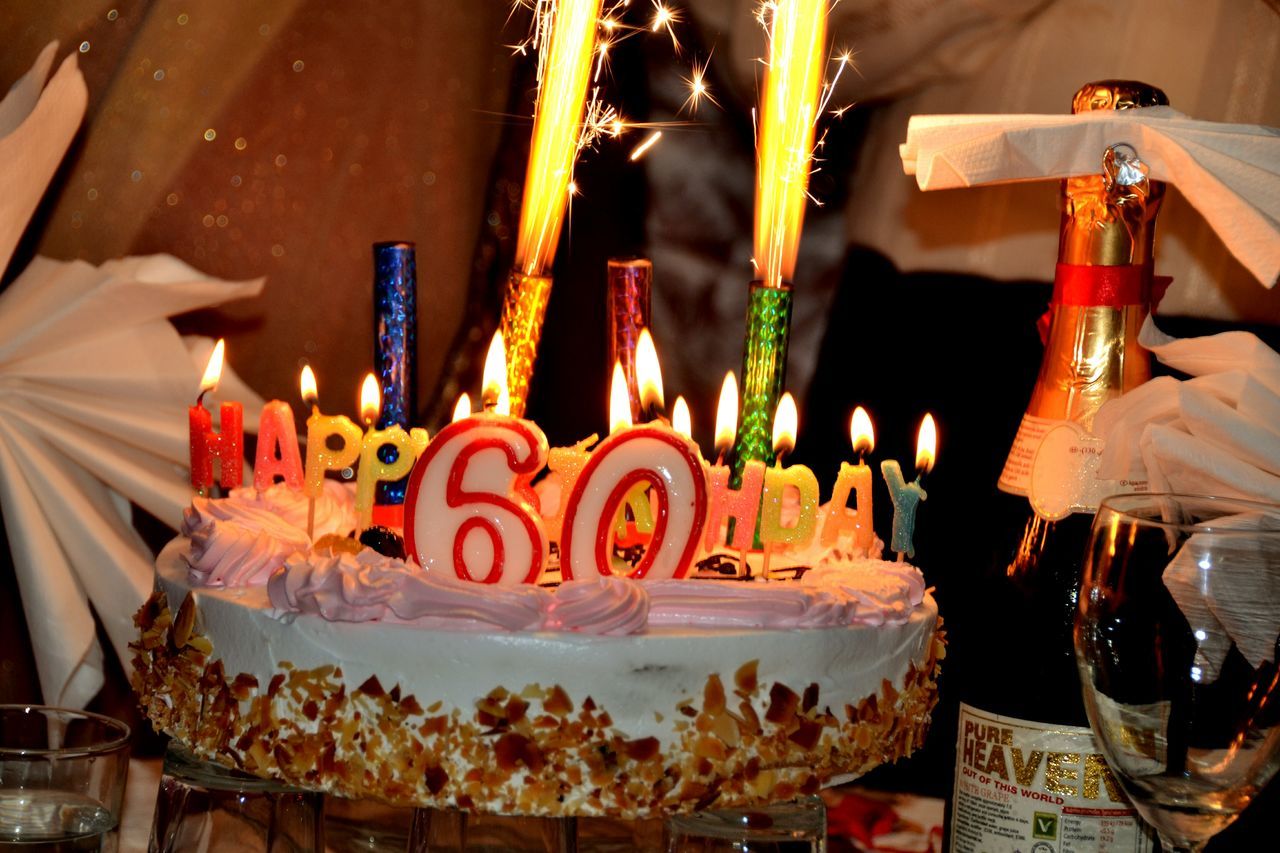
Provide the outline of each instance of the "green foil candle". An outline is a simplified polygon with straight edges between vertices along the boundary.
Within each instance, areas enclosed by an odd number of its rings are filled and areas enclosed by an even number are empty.
[[[783,389],[786,372],[786,360],[793,303],[791,286],[769,287],[760,282],[752,282],[748,299],[746,336],[744,346],[741,418],[732,460],[735,487],[739,484],[743,468],[748,461],[759,460],[767,465],[773,462],[772,433],[774,412]]]

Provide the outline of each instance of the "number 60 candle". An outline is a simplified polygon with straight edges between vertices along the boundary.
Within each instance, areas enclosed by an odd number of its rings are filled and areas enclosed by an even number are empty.
[[[549,545],[531,482],[547,461],[548,445],[544,434],[531,422],[502,414],[487,412],[458,419],[439,432],[422,453],[410,477],[406,501],[405,533],[407,549],[426,570],[450,572],[462,580],[501,585],[537,583],[548,561]],[[504,349],[499,339],[487,358],[485,375],[505,384],[506,368],[489,363],[503,358]],[[486,386],[484,397],[494,401],[495,409],[506,394],[500,387],[495,394]]]

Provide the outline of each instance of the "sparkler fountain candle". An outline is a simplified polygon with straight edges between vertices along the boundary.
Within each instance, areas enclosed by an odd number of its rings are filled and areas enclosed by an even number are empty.
[[[753,257],[760,279],[750,285],[743,365],[742,414],[733,463],[738,478],[747,460],[772,460],[771,434],[774,411],[783,388],[792,304],[791,287],[806,202],[811,158],[815,143],[815,122],[830,88],[822,86],[828,0],[775,0],[761,12],[769,35],[764,92],[757,130],[757,167]]]
[[[533,46],[539,50],[538,89],[533,133],[523,196],[515,260],[503,302],[501,328],[506,346],[509,394],[512,414],[520,418],[525,410],[529,386],[552,283],[550,273],[569,196],[574,161],[582,142],[582,126],[596,52],[597,31],[603,0],[560,0],[539,13]]]

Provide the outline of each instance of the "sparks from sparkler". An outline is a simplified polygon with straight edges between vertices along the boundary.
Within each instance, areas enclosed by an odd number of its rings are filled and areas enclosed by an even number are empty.
[[[654,131],[643,141],[633,149],[628,158],[633,162],[638,160],[642,157],[658,142],[662,135],[662,131]]]
[[[524,7],[533,12],[529,37],[512,49],[521,54],[536,52],[538,89],[533,132],[517,240],[516,267],[528,275],[545,274],[550,270],[564,219],[577,156],[583,149],[592,147],[603,137],[619,137],[632,126],[602,96],[600,81],[607,74],[612,48],[621,41],[647,29],[624,23],[620,16],[631,0],[514,0],[513,9]],[[680,48],[673,26],[684,19],[679,11],[658,0],[653,0],[654,16],[648,28],[653,32],[666,31],[678,52]]]
[[[682,113],[687,107],[691,113],[696,111],[703,98],[715,106],[720,107],[718,101],[711,95],[710,90],[705,81],[706,72],[712,56],[708,55],[707,59],[700,64],[695,60],[692,65],[690,76],[682,78],[689,88],[690,93],[680,108]]]
[[[826,137],[817,137],[817,118],[825,112],[842,71],[853,63],[848,51],[834,58],[836,72],[828,82],[823,80],[828,0],[765,0],[757,7],[756,17],[766,31],[765,84],[759,112],[752,110],[757,154],[756,202],[753,264],[765,284],[776,288],[793,277],[811,175],[814,171],[815,154]]]

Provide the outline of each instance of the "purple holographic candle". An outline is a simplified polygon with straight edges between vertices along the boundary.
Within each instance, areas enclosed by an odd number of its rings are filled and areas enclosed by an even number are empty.
[[[639,390],[635,367],[635,351],[640,332],[650,325],[652,262],[644,258],[620,258],[608,260],[608,303],[607,312],[609,328],[609,370],[616,359],[621,365],[627,381],[633,421],[640,416]]]

